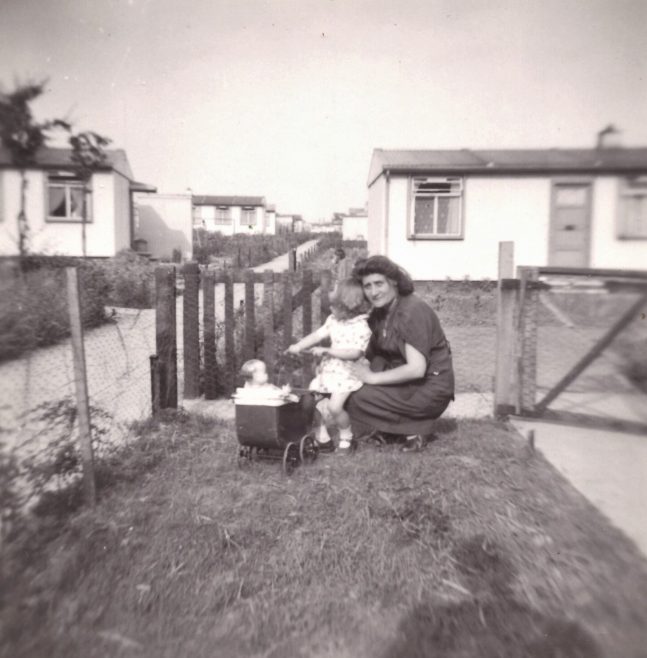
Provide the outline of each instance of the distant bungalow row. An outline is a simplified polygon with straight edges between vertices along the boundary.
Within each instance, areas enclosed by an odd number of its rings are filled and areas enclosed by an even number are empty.
[[[184,261],[192,258],[192,231],[197,229],[229,235],[240,234],[272,234],[307,231],[320,232],[342,232],[345,239],[366,239],[367,210],[351,208],[347,213],[337,213],[328,221],[308,224],[301,215],[280,213],[262,196],[247,196],[199,195],[191,193],[168,194],[158,193],[155,186],[137,181],[134,177],[125,152],[120,149],[107,150],[105,161],[92,176],[85,228],[86,237],[84,254],[81,228],[83,188],[71,158],[71,149],[42,147],[38,152],[34,163],[26,169],[27,188],[25,198],[31,252],[74,256],[109,257],[124,249],[133,249],[159,259],[167,259],[178,252]],[[19,254],[17,217],[20,209],[21,185],[21,171],[13,165],[8,151],[0,145],[0,256],[11,257]]]
[[[369,169],[366,207],[336,214],[323,224],[307,224],[300,215],[280,213],[261,196],[216,196],[191,194],[158,194],[156,188],[135,180],[123,150],[111,150],[103,167],[92,176],[86,231],[86,256],[108,258],[123,248],[133,248],[161,259],[179,253],[183,259],[191,259],[193,230],[225,233],[274,234],[286,231],[341,231],[345,239],[366,239],[369,253],[382,253],[405,265],[415,280],[470,279],[497,279],[499,242],[514,242],[515,262],[530,266],[647,269],[647,147],[623,147],[612,125],[599,132],[593,148],[416,150],[374,149]],[[26,208],[33,252],[82,255],[81,205],[82,187],[67,149],[43,148],[27,171]],[[21,176],[6,151],[0,148],[0,256],[18,254],[17,218],[20,206]]]

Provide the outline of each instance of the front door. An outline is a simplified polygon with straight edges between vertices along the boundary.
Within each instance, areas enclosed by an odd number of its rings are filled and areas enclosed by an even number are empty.
[[[548,265],[552,266],[589,267],[591,208],[591,182],[582,182],[554,181],[552,187],[551,219],[550,228]]]

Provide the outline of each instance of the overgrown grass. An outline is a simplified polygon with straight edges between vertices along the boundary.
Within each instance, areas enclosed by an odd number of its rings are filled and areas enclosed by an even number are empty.
[[[236,465],[237,443],[232,424],[184,417],[143,428],[141,437],[112,468],[113,477],[97,509],[79,512],[66,521],[48,516],[11,542],[5,561],[0,632],[3,656],[213,656],[442,657],[643,656],[647,633],[640,619],[647,590],[646,565],[635,549],[517,436],[495,422],[463,422],[439,427],[439,438],[418,455],[402,455],[394,445],[380,450],[363,445],[353,457],[320,457],[312,466],[300,467],[290,479],[283,476],[278,462],[256,462],[241,470]]]

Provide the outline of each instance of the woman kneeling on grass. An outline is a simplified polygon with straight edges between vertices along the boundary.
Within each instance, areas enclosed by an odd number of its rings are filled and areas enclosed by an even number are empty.
[[[434,422],[445,410],[454,396],[454,378],[451,351],[437,316],[428,304],[414,293],[414,286],[409,274],[385,256],[372,256],[357,263],[353,272],[354,277],[361,282],[365,296],[372,308],[369,317],[371,337],[367,351],[370,367],[360,363],[352,364],[353,372],[365,385],[350,396],[346,409],[352,420],[386,434],[405,436],[404,451],[420,450],[433,430]]]

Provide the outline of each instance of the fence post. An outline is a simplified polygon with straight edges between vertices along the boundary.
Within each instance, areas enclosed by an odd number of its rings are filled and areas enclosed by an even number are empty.
[[[533,410],[536,402],[536,361],[537,339],[537,309],[539,298],[537,289],[532,287],[532,283],[538,280],[538,268],[526,267],[518,267],[520,283],[518,316],[517,325],[516,355],[517,363],[517,393],[515,401],[515,410],[517,414]]]
[[[198,262],[187,262],[182,269],[184,280],[183,311],[184,383],[184,398],[190,399],[199,397],[200,346],[199,341],[199,287],[200,275]]]
[[[158,357],[158,361],[160,392],[160,409],[177,408],[177,366],[176,321],[176,297],[175,266],[158,266],[155,271],[156,287],[156,353]]]
[[[149,356],[151,381],[151,412],[153,417],[157,417],[159,415],[160,407],[160,384],[159,361],[157,354]]]
[[[267,367],[268,374],[271,380],[275,373],[275,359],[276,361],[274,334],[273,281],[274,273],[270,270],[266,270],[263,275],[263,306],[264,310],[263,319],[263,359]]]
[[[330,301],[329,297],[332,279],[332,273],[328,270],[322,270],[320,276],[320,315],[322,324],[330,314]]]
[[[292,273],[286,270],[282,275],[283,293],[282,297],[283,315],[283,350],[287,349],[291,344],[292,338],[292,316],[293,312],[292,307]]]
[[[225,324],[225,378],[227,393],[233,392],[235,380],[236,361],[234,337],[235,320],[234,307],[234,294],[233,279],[230,272],[225,272],[224,277],[224,285],[225,289],[224,298]]]
[[[313,274],[311,269],[304,269],[302,272],[302,316],[303,336],[309,335],[312,331],[312,304]],[[303,386],[307,386],[313,375],[313,367],[312,358],[305,357],[303,366],[304,378]]]
[[[499,242],[499,251],[497,295],[496,353],[494,395],[494,416],[508,413],[513,402],[513,382],[512,378],[514,361],[514,320],[517,294],[517,290],[513,288],[506,288],[503,283],[503,279],[511,279],[513,276],[514,242]]]
[[[217,375],[216,342],[215,299],[215,284],[213,272],[204,271],[202,277],[203,305],[204,360],[204,391],[205,399],[210,400],[216,399],[217,395]]]
[[[66,267],[68,301],[74,373],[77,412],[79,431],[79,436],[83,475],[83,487],[85,502],[93,506],[96,504],[96,487],[94,469],[88,394],[82,324],[77,269],[73,267]]]
[[[303,331],[303,335],[306,336],[312,332],[312,301],[313,279],[312,270],[304,269],[302,273],[302,309],[303,313],[302,317]]]
[[[297,249],[295,248],[291,248],[289,252],[289,262],[288,269],[293,272],[297,270]]]
[[[256,346],[255,297],[255,293],[254,274],[252,270],[245,270],[244,274],[245,296],[244,343],[244,360],[255,358],[256,354]]]

